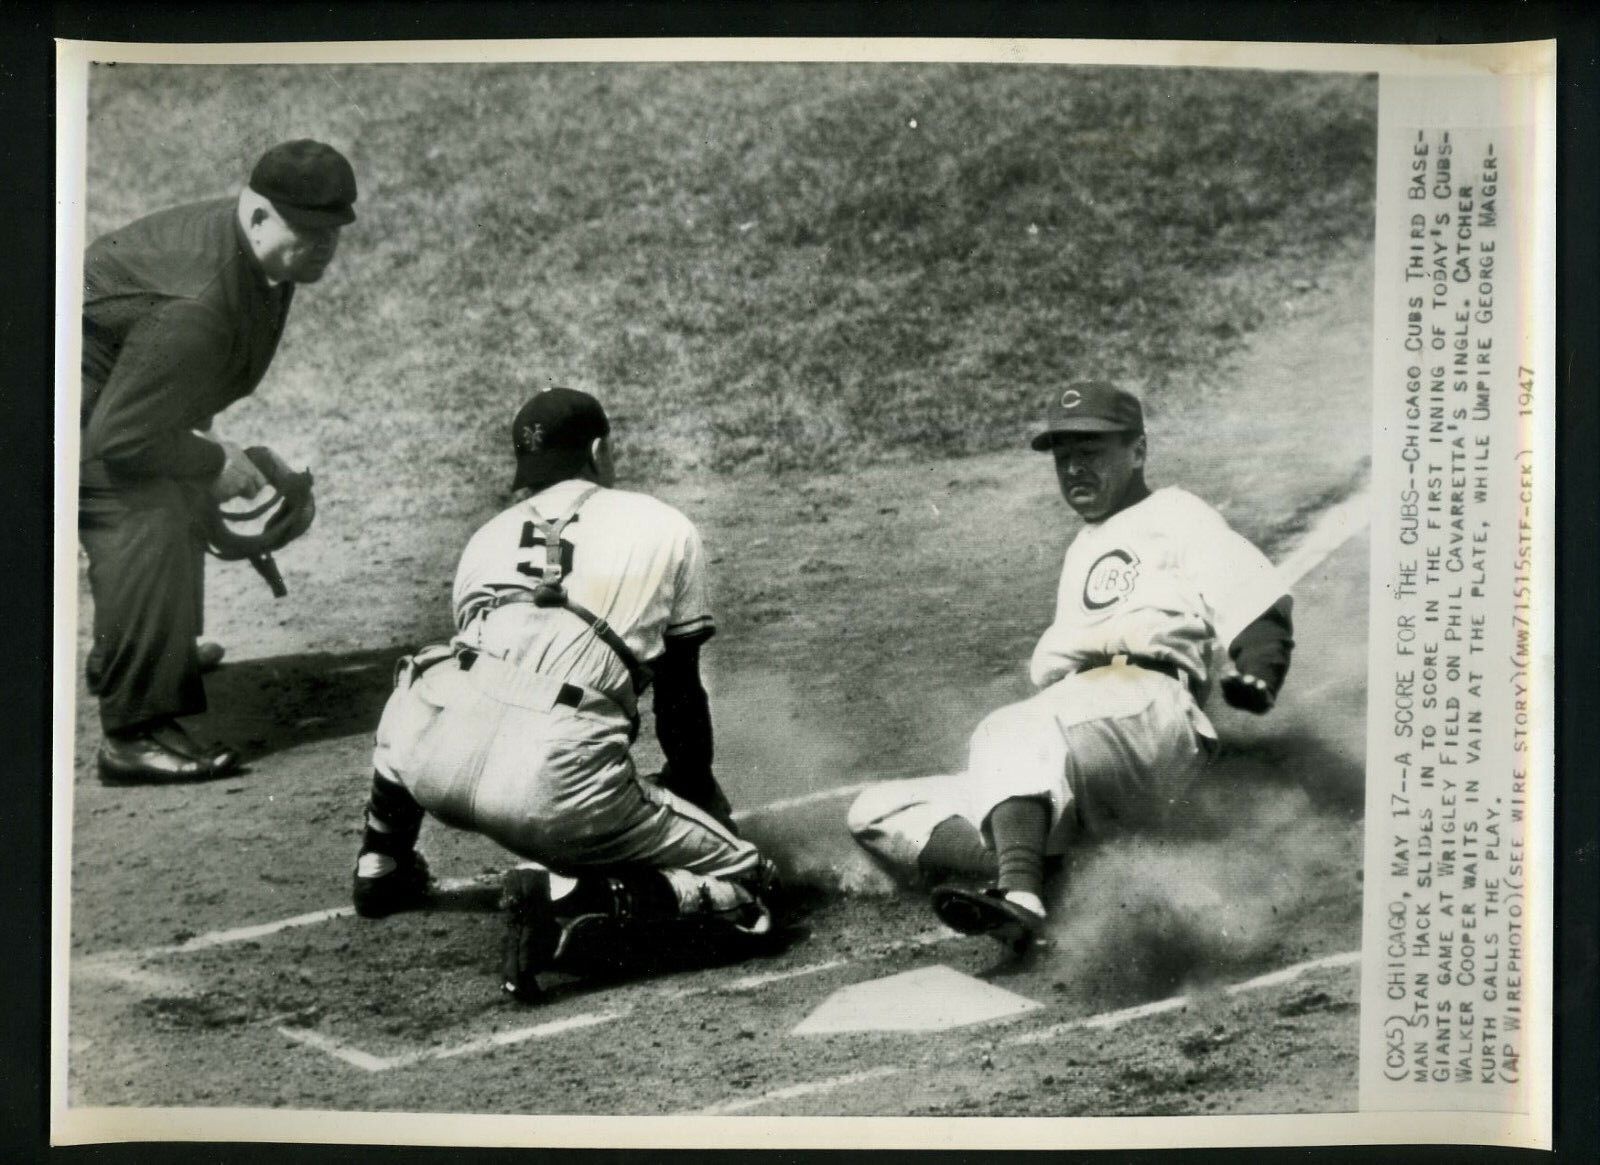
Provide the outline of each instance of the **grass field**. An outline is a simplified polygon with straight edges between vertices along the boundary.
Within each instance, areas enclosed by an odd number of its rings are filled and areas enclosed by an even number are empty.
[[[303,297],[262,408],[305,419],[305,460],[348,464],[347,451],[381,443],[384,471],[404,481],[483,471],[497,460],[508,407],[541,381],[576,384],[601,394],[630,434],[629,463],[645,480],[705,468],[821,469],[1005,448],[1033,421],[1041,389],[1073,376],[1110,374],[1147,388],[1154,408],[1203,398],[1221,363],[1278,303],[1369,234],[1375,106],[1370,79],[1214,72],[958,66],[523,66],[164,70],[100,66],[91,89],[90,234],[176,201],[229,193],[264,146],[288,136],[324,136],[351,154],[364,192],[334,275]]]

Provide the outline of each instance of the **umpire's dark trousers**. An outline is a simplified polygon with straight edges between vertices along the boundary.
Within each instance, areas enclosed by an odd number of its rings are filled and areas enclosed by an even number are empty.
[[[112,479],[99,462],[81,465],[78,533],[89,560],[89,579],[93,602],[93,644],[85,667],[88,689],[98,698],[103,729],[123,733],[160,718],[198,714],[207,706],[195,649],[203,618],[203,549],[194,520],[202,492],[175,479],[155,478],[132,481]]]

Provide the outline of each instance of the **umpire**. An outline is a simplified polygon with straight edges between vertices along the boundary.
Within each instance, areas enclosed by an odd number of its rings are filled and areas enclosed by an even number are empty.
[[[212,434],[212,417],[256,389],[274,356],[297,285],[319,281],[335,253],[342,227],[353,221],[357,190],[351,165],[336,149],[317,141],[299,140],[277,145],[260,158],[240,196],[181,206],[153,214],[96,240],[86,251],[83,329],[79,534],[87,555],[94,608],[94,639],[86,669],[89,690],[98,698],[104,736],[97,763],[106,783],[155,783],[209,779],[236,770],[240,757],[230,748],[200,745],[177,721],[207,709],[197,639],[203,619],[203,548],[196,517],[214,503],[255,494],[268,483],[243,449]]]

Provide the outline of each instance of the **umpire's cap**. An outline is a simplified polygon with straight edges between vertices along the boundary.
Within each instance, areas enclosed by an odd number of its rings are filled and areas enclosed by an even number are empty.
[[[1144,429],[1142,405],[1138,397],[1107,382],[1099,381],[1076,382],[1065,389],[1053,389],[1048,402],[1045,429],[1032,438],[1031,447],[1038,452],[1050,449],[1056,433],[1117,432],[1143,433]]]
[[[518,410],[510,430],[517,468],[511,489],[539,489],[576,475],[588,461],[591,441],[609,435],[609,421],[599,401],[588,393],[562,386],[555,386],[537,393]]]
[[[249,181],[250,188],[270,201],[281,216],[293,225],[307,227],[343,226],[356,219],[353,204],[357,198],[356,180],[350,163],[339,151],[326,144],[306,138],[275,145],[263,155],[254,168]]]

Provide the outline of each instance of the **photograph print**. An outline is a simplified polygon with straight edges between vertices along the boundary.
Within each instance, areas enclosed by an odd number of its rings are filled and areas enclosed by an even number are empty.
[[[1041,1117],[1347,1112],[1356,1108],[1366,688],[1376,78],[1366,74],[1082,65],[510,61],[490,64],[90,65],[88,72],[81,304],[77,450],[77,569],[57,598],[77,653],[74,753],[56,799],[71,838],[64,1095],[70,1107],[580,1116]]]

